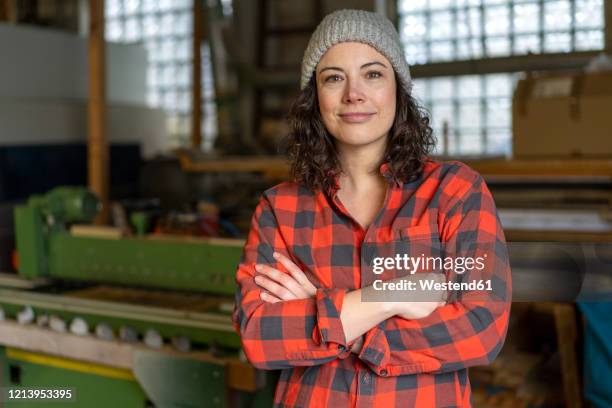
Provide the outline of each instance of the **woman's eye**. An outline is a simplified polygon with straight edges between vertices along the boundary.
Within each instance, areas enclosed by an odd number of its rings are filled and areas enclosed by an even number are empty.
[[[378,78],[382,76],[382,74],[380,72],[376,71],[371,71],[366,75],[371,78]]]
[[[337,82],[337,80],[341,79],[339,75],[331,75],[325,79],[325,82]]]

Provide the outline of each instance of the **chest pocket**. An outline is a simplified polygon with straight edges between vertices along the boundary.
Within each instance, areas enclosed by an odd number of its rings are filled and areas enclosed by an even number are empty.
[[[362,286],[369,286],[376,279],[388,280],[412,273],[428,272],[433,270],[424,266],[426,257],[444,258],[444,249],[440,241],[437,225],[421,225],[412,227],[400,228],[393,230],[390,241],[383,241],[370,243],[362,249],[361,280]],[[418,258],[422,259],[416,265],[413,261]]]

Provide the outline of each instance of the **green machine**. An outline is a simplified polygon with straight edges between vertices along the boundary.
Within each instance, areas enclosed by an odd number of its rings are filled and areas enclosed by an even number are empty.
[[[15,208],[15,226],[19,276],[4,274],[0,279],[0,304],[6,317],[0,324],[0,379],[4,390],[20,390],[69,388],[76,395],[65,407],[264,407],[271,406],[277,373],[256,370],[246,362],[240,350],[240,340],[231,323],[235,273],[242,252],[243,240],[141,236],[92,236],[77,228],[92,221],[100,208],[98,198],[85,188],[59,187],[44,195],[31,197],[25,204]],[[11,399],[4,395],[5,406],[65,406],[57,401],[32,401]],[[161,342],[146,345],[142,340],[152,332]],[[102,338],[97,331],[103,326],[111,330],[111,338]],[[135,336],[122,338],[120,334],[130,330]]]

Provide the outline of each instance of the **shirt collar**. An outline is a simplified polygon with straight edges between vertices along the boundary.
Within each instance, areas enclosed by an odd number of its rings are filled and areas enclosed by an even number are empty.
[[[386,179],[389,184],[397,187],[401,187],[402,183],[401,181],[393,177],[392,172],[391,174],[390,167],[388,161],[382,163],[379,167],[379,173]],[[339,181],[339,176],[334,176],[332,185],[330,187],[327,192],[330,197],[334,197],[337,193],[340,188]]]

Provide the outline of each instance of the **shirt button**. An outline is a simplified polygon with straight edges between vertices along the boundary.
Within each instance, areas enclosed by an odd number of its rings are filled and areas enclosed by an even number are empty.
[[[383,369],[382,371],[381,369],[380,375],[383,376],[387,376],[388,373],[387,370]]]

